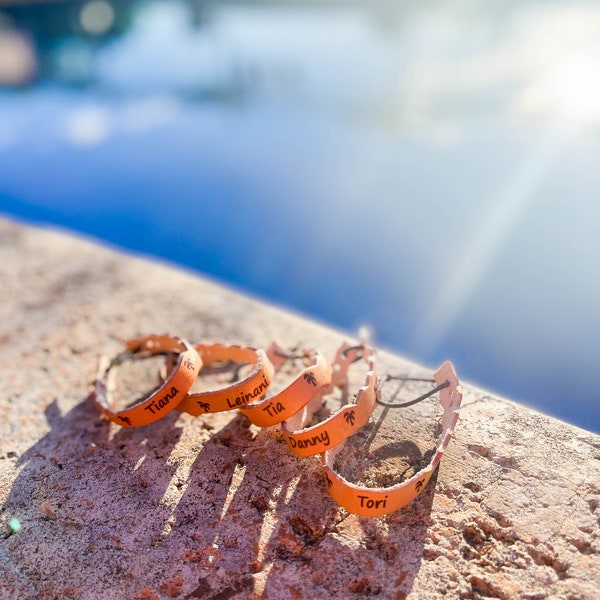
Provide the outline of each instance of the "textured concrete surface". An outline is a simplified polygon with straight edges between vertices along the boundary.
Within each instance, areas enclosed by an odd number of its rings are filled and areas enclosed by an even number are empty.
[[[436,476],[423,494],[403,511],[375,520],[346,514],[327,495],[318,460],[291,457],[276,429],[259,430],[236,412],[194,417],[173,413],[159,423],[127,431],[101,420],[88,398],[99,355],[117,352],[123,339],[146,333],[169,332],[190,338],[265,346],[274,338],[285,344],[313,343],[331,357],[344,335],[243,296],[189,273],[115,252],[70,236],[0,221],[0,599],[79,599],[264,598],[525,598],[595,599],[600,588],[600,437],[464,385],[463,407],[456,434]],[[380,372],[427,374],[427,370],[397,357],[380,353]],[[412,434],[416,454],[425,452],[433,423],[426,419],[421,440],[418,428],[395,428],[398,442]],[[143,387],[149,378],[130,374]],[[19,532],[9,527],[15,517],[21,524]],[[403,419],[424,416],[405,412]]]

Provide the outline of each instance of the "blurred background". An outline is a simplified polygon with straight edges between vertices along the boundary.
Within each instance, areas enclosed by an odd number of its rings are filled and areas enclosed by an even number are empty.
[[[370,325],[375,343],[432,367],[452,359],[461,378],[595,432],[600,432],[600,395],[596,378],[600,365],[600,2],[584,1],[491,0],[407,1],[289,1],[115,0],[19,2],[0,0],[0,213],[30,222],[57,225],[132,251],[160,257],[355,334],[360,325]]]

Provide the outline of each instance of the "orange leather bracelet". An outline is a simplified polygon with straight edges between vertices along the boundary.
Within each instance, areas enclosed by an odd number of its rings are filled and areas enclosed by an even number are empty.
[[[216,363],[224,363],[231,362],[237,364],[251,364],[255,366],[248,376],[242,380],[222,389],[188,394],[177,407],[179,411],[198,416],[202,414],[226,411],[241,408],[253,400],[259,398],[265,394],[274,376],[274,367],[263,350],[235,345],[211,344],[213,345],[197,344],[195,348],[202,360],[204,366],[210,366]]]
[[[152,335],[130,340],[125,343],[126,350],[111,361],[102,356],[94,388],[93,400],[102,413],[112,421],[126,428],[142,426],[157,421],[175,408],[191,388],[199,372],[202,362],[198,354],[186,340],[168,335]],[[110,407],[109,401],[110,375],[112,367],[130,358],[169,353],[178,355],[174,368],[158,389],[139,400],[130,408],[114,412]]]
[[[372,488],[353,484],[334,470],[335,457],[341,450],[344,444],[322,455],[322,463],[329,493],[342,506],[352,513],[365,516],[380,516],[397,511],[417,497],[425,488],[440,461],[443,454],[451,439],[458,417],[458,411],[462,398],[456,374],[450,362],[445,362],[434,375],[435,383],[446,386],[440,390],[439,402],[443,408],[442,431],[435,453],[427,466],[405,481],[386,488]]]
[[[303,358],[311,363],[301,371],[296,379],[280,392],[258,402],[254,402],[242,408],[240,412],[245,415],[255,424],[261,427],[268,427],[279,423],[298,412],[322,390],[331,384],[332,368],[320,352],[310,349],[304,349],[294,358]],[[274,342],[266,353],[277,370],[291,357]]]
[[[375,405],[375,388],[377,376],[374,361],[374,352],[370,347],[363,345],[352,347],[344,343],[337,351],[333,364],[333,377],[331,386],[306,407],[304,411],[298,413],[283,423],[281,429],[291,452],[299,456],[307,457],[321,453],[339,444],[367,423]],[[328,418],[317,425],[305,428],[321,405],[323,396],[332,391],[335,386],[347,385],[347,375],[349,366],[361,356],[366,361],[368,369],[365,379],[365,384],[358,391],[352,403],[341,407]]]

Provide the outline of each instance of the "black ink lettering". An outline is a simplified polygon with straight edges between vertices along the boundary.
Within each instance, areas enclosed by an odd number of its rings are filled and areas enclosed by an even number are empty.
[[[267,412],[269,416],[273,417],[274,416],[281,413],[285,409],[284,405],[280,402],[278,402],[274,405],[271,401],[267,406],[263,407],[263,411]]]
[[[330,438],[329,434],[326,429],[323,433],[314,435],[311,437],[307,437],[303,439],[298,439],[298,440],[293,437],[288,437],[288,442],[291,448],[296,448],[305,449],[310,447],[314,447],[320,443],[327,447],[330,445]]]
[[[381,504],[382,508],[385,508],[387,503],[387,496],[382,500],[377,500],[376,503],[376,508],[379,508]]]
[[[179,391],[176,387],[172,386],[171,390],[162,397],[156,401],[152,401],[149,406],[145,407],[145,410],[150,410],[151,413],[154,414],[169,404],[171,400],[175,398]]]
[[[232,408],[243,406],[248,403],[252,400],[262,395],[264,391],[266,391],[269,385],[263,375],[263,382],[259,386],[255,387],[252,391],[248,392],[242,392],[239,396],[232,400],[228,398],[226,399],[229,407]]]
[[[384,499],[376,500],[372,499],[367,496],[361,495],[357,495],[360,500],[360,508],[366,507],[368,509],[373,509],[373,508],[377,509],[386,507],[387,501],[388,496],[386,495]]]
[[[246,403],[243,398],[244,397],[238,397],[233,400],[233,401],[228,398],[227,399],[227,403],[229,407],[230,408],[234,408],[237,406],[242,406]]]

